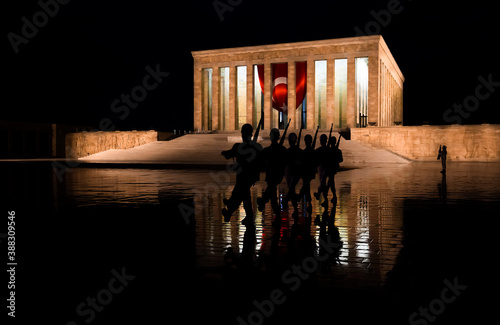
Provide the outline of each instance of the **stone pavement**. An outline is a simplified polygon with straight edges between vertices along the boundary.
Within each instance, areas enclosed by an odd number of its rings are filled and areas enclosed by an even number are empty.
[[[168,141],[157,141],[127,150],[113,149],[78,159],[81,163],[92,164],[104,163],[109,164],[142,164],[179,165],[196,165],[203,166],[218,165],[222,166],[228,163],[219,152],[229,149],[235,142],[240,141],[239,133],[229,133],[227,134],[190,134]],[[341,165],[345,168],[353,168],[376,164],[404,164],[410,161],[386,150],[373,148],[357,142],[341,139],[340,148],[343,152],[344,161]],[[262,139],[259,143],[264,147],[268,146],[270,142],[267,130],[261,131]],[[301,148],[305,146],[302,139]],[[288,146],[287,140],[284,146]],[[317,144],[319,147],[319,138]],[[301,136],[305,136],[306,132]]]

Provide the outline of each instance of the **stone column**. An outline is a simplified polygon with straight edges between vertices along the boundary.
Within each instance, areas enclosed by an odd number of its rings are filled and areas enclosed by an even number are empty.
[[[202,69],[195,64],[194,71],[194,125],[194,130],[200,129],[201,131],[202,125],[202,94],[201,90],[202,76]]]
[[[236,97],[237,75],[237,71],[236,66],[233,64],[229,66],[229,120],[229,124],[228,130],[238,130],[239,128],[237,125],[238,116],[238,112],[236,104]]]
[[[387,100],[387,70],[384,66],[383,79],[383,105],[381,122],[381,126],[386,126],[386,120]]]
[[[222,130],[221,115],[221,109],[219,104],[220,102],[220,66],[215,66],[212,71],[212,130]]]
[[[272,92],[271,94],[272,89],[271,76],[271,64],[269,63],[265,63],[264,68],[264,125],[265,129],[269,130],[272,128],[271,123],[272,105],[271,100]]]
[[[399,122],[401,121],[400,116],[400,88],[398,83],[396,83],[395,88],[396,86],[395,92],[396,90],[396,104],[394,118],[394,122]]]
[[[378,89],[379,85],[379,62],[378,57],[374,56],[370,56],[368,60],[369,77],[368,86],[368,121],[367,119],[368,124],[379,125],[378,114],[379,93]]]
[[[378,103],[378,114],[377,112],[378,118],[378,126],[382,126],[382,108],[384,104],[384,62],[383,64],[381,60],[380,64],[380,68],[378,77],[379,81],[379,86],[378,90],[379,94]]]
[[[403,116],[404,98],[404,86],[402,81],[401,80],[400,95],[399,112],[399,119],[401,123],[401,125],[403,125],[403,121],[404,115]]]
[[[202,117],[201,126],[201,130],[208,130],[209,120],[212,116],[209,116],[208,108],[210,104],[209,101],[209,81],[207,78],[208,74],[206,70],[205,69],[201,69],[201,89],[200,93],[201,97],[201,107]],[[195,125],[194,129],[196,130],[197,128]]]
[[[389,121],[390,103],[390,73],[388,69],[386,71],[386,100],[385,119],[385,125],[386,127],[389,126]]]
[[[315,118],[315,64],[314,59],[307,59],[307,110],[306,114],[307,118],[307,124],[310,129],[316,129],[318,122]]]
[[[253,104],[254,102],[253,97],[254,93],[253,86],[253,65],[247,65],[246,84],[246,123],[257,126],[258,122],[259,121],[253,121],[254,111]]]
[[[271,118],[271,122],[270,127],[273,128],[279,128],[279,124],[278,121],[279,117],[278,115],[278,111],[272,107],[272,93],[274,84],[274,80],[275,76],[274,77],[272,70],[273,70],[272,67],[269,74],[270,78],[270,108],[271,114],[270,112]]]
[[[390,120],[389,126],[393,126],[394,124],[395,103],[395,96],[394,87],[395,81],[391,74],[391,79],[390,96],[391,100],[389,120]]]
[[[388,69],[386,69],[386,82],[385,80],[386,86],[386,99],[385,118],[385,126],[389,126],[389,120],[390,102],[390,73]]]
[[[327,113],[326,118],[327,118],[326,122],[327,127],[334,123],[334,127],[339,127],[338,123],[339,119],[338,113],[338,109],[335,109],[334,100],[335,102],[335,59],[327,59],[327,87],[326,85],[327,92],[327,106],[326,104]]]
[[[382,107],[381,122],[380,126],[386,126],[386,121],[387,99],[387,70],[385,66],[384,65],[383,76],[383,82],[382,101]]]
[[[296,107],[296,86],[295,65],[295,61],[288,61],[288,80],[287,78],[288,95],[287,102],[288,100],[288,118],[291,118],[291,122],[290,129],[300,129],[300,120],[298,119]],[[289,121],[285,121],[286,124]]]
[[[352,128],[356,128],[356,118],[355,113],[356,115],[355,96],[355,57],[348,57],[347,70],[347,127]]]

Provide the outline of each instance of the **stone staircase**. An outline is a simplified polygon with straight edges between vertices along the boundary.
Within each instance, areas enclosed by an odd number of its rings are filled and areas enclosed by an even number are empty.
[[[241,141],[240,133],[216,133],[214,134],[188,134],[169,141],[159,141],[150,143],[137,147],[125,150],[115,148],[79,159],[81,163],[131,164],[189,165],[224,165],[228,163],[219,152],[229,149],[235,142]],[[367,165],[394,164],[408,163],[408,160],[386,150],[373,148],[359,143],[342,138],[339,148],[343,151],[344,162],[340,165],[346,168],[362,167]],[[262,130],[259,137],[259,142],[264,148],[270,144],[269,131]],[[302,133],[302,138],[308,133],[314,136],[314,131],[308,131]],[[305,144],[302,139],[300,147],[304,148]],[[288,141],[285,141],[284,145],[288,147]],[[318,136],[317,146],[319,146],[319,134]],[[289,132],[298,132],[294,129]],[[337,138],[340,134],[334,133]]]

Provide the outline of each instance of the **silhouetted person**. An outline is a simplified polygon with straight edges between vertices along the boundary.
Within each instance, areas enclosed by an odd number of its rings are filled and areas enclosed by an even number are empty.
[[[339,143],[336,142],[336,137],[332,136],[329,142],[330,153],[329,162],[329,167],[327,171],[328,175],[328,180],[327,185],[329,189],[331,189],[333,196],[332,203],[336,204],[337,200],[336,190],[335,185],[335,176],[340,168],[340,164],[343,160],[342,151],[338,147]],[[328,193],[328,188],[326,193]],[[340,137],[339,140],[340,143]]]
[[[446,173],[446,165],[447,153],[447,149],[446,145],[441,146],[443,147],[440,146],[439,152],[438,154],[438,158],[436,159],[441,159],[442,168],[441,173]]]
[[[279,129],[273,128],[270,132],[271,144],[262,150],[262,158],[265,164],[266,176],[265,180],[267,184],[267,187],[262,197],[257,199],[258,207],[259,211],[263,211],[266,203],[270,201],[274,213],[277,218],[279,218],[280,210],[277,194],[277,187],[282,181],[284,175],[286,151],[285,147],[279,142],[280,136]]]
[[[317,167],[320,184],[316,193],[314,193],[315,197],[319,200],[322,193],[326,201],[328,193],[327,180],[329,172],[331,159],[330,149],[327,145],[328,137],[325,133],[320,136],[320,147],[315,150],[318,167]]]
[[[311,194],[310,183],[315,177],[317,169],[317,165],[315,152],[313,140],[312,136],[308,134],[304,137],[304,141],[306,145],[306,147],[303,151],[302,167],[301,172],[302,176],[301,176],[303,184],[301,189],[299,193],[300,197],[304,197],[307,204],[307,210],[310,214],[312,209],[311,202]]]
[[[287,164],[285,171],[285,175],[288,187],[288,192],[283,201],[288,202],[290,199],[295,209],[297,209],[297,202],[298,197],[295,191],[295,187],[300,179],[301,174],[302,162],[302,150],[298,147],[297,142],[297,136],[295,133],[291,133],[288,138],[289,142],[289,147],[286,154]]]
[[[233,212],[236,211],[243,201],[246,217],[242,222],[245,225],[253,224],[254,215],[252,206],[250,190],[253,184],[259,179],[260,167],[260,155],[262,148],[260,144],[252,140],[253,127],[249,124],[243,124],[241,131],[243,143],[235,143],[231,149],[227,151],[222,151],[221,154],[227,159],[236,158],[236,164],[234,168],[236,172],[236,183],[229,200],[223,200],[227,207],[222,210],[225,222],[229,222]]]

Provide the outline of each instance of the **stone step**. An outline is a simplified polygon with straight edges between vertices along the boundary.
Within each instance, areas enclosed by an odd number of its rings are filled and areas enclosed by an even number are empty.
[[[221,151],[229,149],[234,143],[241,141],[241,137],[236,133],[230,134],[190,134],[168,141],[159,141],[146,144],[141,146],[126,150],[114,149],[99,153],[79,159],[80,161],[90,163],[119,163],[156,164],[217,165],[224,165],[228,163],[221,154]],[[344,159],[342,166],[347,167],[356,167],[374,164],[393,164],[408,163],[408,160],[386,150],[373,148],[367,146],[350,140],[346,140],[342,138],[340,145]],[[259,142],[264,148],[270,144],[270,138],[263,133]],[[285,146],[288,147],[288,141],[285,141]],[[304,147],[303,140],[300,147]]]

